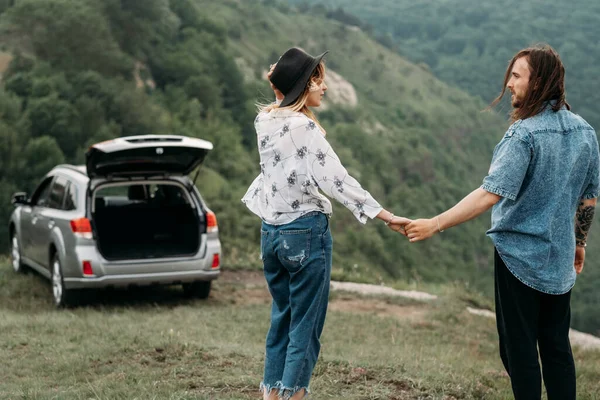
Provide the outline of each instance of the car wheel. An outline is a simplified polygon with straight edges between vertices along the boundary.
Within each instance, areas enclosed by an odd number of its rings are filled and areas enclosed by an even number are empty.
[[[15,272],[20,273],[24,272],[24,266],[22,262],[20,244],[16,232],[12,234],[11,245],[11,263],[13,268]]]
[[[57,253],[52,257],[51,268],[52,268],[51,272],[52,292],[55,306],[58,308],[63,308],[69,306],[75,305],[75,296],[72,290],[65,289],[64,283],[62,267]]]
[[[182,284],[183,289],[184,293],[187,297],[192,297],[201,299],[205,299],[209,296],[211,288],[211,281],[197,281],[199,282],[186,283]]]

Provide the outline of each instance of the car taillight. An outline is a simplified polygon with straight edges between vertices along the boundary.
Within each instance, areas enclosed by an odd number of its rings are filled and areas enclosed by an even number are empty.
[[[71,220],[70,222],[71,228],[73,232],[76,236],[82,237],[88,239],[92,239],[92,232],[90,220],[86,218],[78,218],[80,219]]]
[[[94,275],[92,267],[91,262],[86,260],[82,262],[82,270],[84,275]]]
[[[213,259],[211,268],[218,268],[220,265],[220,257],[218,253],[214,253],[216,254],[213,254]]]
[[[218,227],[216,215],[211,211],[210,211],[206,213],[207,232],[216,232],[218,231]]]

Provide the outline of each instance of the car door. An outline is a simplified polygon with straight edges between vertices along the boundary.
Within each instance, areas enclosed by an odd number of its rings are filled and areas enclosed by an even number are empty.
[[[52,183],[47,202],[37,210],[37,222],[34,226],[33,240],[34,254],[36,257],[34,261],[46,268],[50,269],[49,251],[51,240],[51,233],[57,222],[57,218],[59,218],[62,212],[65,195],[67,190],[68,180],[61,175],[57,175]]]
[[[38,185],[30,199],[29,204],[21,208],[20,222],[21,240],[21,253],[24,258],[31,261],[36,261],[38,257],[35,255],[34,236],[37,230],[37,226],[39,219],[39,213],[46,205],[54,176],[48,176]]]

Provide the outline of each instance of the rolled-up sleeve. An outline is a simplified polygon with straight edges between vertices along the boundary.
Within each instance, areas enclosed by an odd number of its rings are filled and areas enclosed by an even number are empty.
[[[361,187],[360,183],[349,174],[328,142],[318,129],[315,129],[310,132],[309,156],[307,157],[308,169],[315,184],[327,195],[337,200],[350,210],[359,221],[364,224],[368,218],[373,218],[379,214],[383,209],[379,203],[372,197],[370,193]]]
[[[500,143],[496,146],[490,168],[488,174],[484,179],[481,188],[489,192],[511,200],[516,200],[530,163],[532,152],[532,147],[527,141],[515,135],[506,135]]]
[[[600,187],[600,158],[599,154],[598,143],[595,134],[593,137],[594,139],[590,162],[586,182],[585,189],[581,198],[584,199],[593,199],[599,197]]]

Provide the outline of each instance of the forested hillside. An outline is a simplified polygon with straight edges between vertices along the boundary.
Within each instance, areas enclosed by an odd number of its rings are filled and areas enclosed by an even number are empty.
[[[416,2],[408,0],[381,0],[376,2],[368,0],[289,0],[293,4],[299,4],[304,11],[311,14],[319,13],[356,24],[373,31],[374,36],[413,62],[426,64],[438,78],[480,97],[489,102],[499,94],[508,62],[517,51],[524,47],[540,42],[548,43],[558,50],[566,66],[567,76],[567,97],[574,109],[596,128],[600,127],[600,110],[596,105],[600,100],[600,77],[597,70],[600,59],[600,2],[593,0],[582,0],[568,6],[560,2],[506,0],[474,2],[470,0],[425,0]]]
[[[31,190],[46,171],[59,162],[82,163],[85,149],[92,143],[122,135],[169,133],[201,137],[216,144],[202,169],[197,185],[218,217],[226,267],[259,267],[259,220],[239,202],[251,180],[259,173],[253,127],[256,102],[270,101],[272,94],[264,78],[265,70],[290,46],[297,45],[314,54],[328,49],[327,64],[338,84],[332,83],[326,109],[318,114],[336,151],[351,173],[385,206],[408,217],[428,216],[446,209],[479,184],[486,173],[493,148],[508,124],[495,113],[481,112],[486,103],[436,79],[427,69],[411,63],[373,40],[365,32],[319,15],[302,13],[281,3],[231,0],[20,0],[0,2],[1,60],[5,60],[0,97],[0,237],[2,248],[7,249],[6,223],[11,210],[10,197],[15,190]],[[490,222],[487,216],[446,232],[428,242],[411,245],[376,220],[362,227],[344,207],[336,206],[332,225],[335,243],[334,276],[358,281],[401,280],[412,284],[462,281],[489,292],[492,277],[491,242],[483,235]],[[574,319],[580,329],[600,330],[600,319],[588,317],[600,302],[592,290],[586,291],[591,300],[574,307]],[[356,95],[356,103],[341,95],[342,87]],[[588,270],[595,269],[592,257]]]

